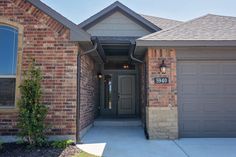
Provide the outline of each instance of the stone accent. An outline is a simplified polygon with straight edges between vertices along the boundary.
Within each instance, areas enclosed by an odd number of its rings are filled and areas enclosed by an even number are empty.
[[[147,130],[150,138],[153,139],[157,138],[164,139],[173,139],[178,137],[178,125],[177,106],[177,102],[176,71],[176,53],[174,49],[153,48],[149,48],[146,54],[146,62],[147,66],[146,67],[148,79],[147,84],[147,103],[146,114]],[[157,84],[153,81],[155,77],[169,77],[169,84]],[[163,59],[167,66],[167,70],[166,74],[161,74],[159,67]]]
[[[168,107],[146,107],[146,112],[147,122],[146,120],[147,127],[147,131],[149,135],[149,139],[174,139],[178,138],[178,121],[177,123],[178,115],[177,109],[178,108],[174,107],[171,109]]]

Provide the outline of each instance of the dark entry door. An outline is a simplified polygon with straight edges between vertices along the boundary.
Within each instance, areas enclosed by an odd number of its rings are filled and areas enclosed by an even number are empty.
[[[131,115],[135,114],[135,76],[131,75],[119,75],[118,78],[118,115]]]

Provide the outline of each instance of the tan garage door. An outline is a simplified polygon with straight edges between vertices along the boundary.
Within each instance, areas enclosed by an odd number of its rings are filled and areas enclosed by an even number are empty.
[[[196,61],[193,60],[189,61],[178,61],[178,80],[177,84],[178,88],[179,117],[179,125],[180,137],[236,137],[236,61],[213,61],[209,60],[201,61]]]

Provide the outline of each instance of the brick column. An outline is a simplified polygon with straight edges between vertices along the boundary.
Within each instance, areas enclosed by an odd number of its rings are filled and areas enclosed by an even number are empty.
[[[176,72],[176,53],[174,49],[169,49],[149,48],[146,55],[147,69],[147,75],[148,79],[147,82],[147,86],[148,90],[147,95],[146,118],[147,130],[150,139],[174,139],[178,138],[178,115],[177,106]],[[156,84],[153,79],[157,77],[169,77],[169,84]],[[159,67],[164,59],[167,66],[167,70],[166,74],[161,74]]]

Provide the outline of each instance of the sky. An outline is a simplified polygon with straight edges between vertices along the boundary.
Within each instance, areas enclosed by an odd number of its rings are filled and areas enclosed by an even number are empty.
[[[120,0],[121,4],[122,3],[137,13],[172,19],[183,21],[186,21],[209,13],[213,14],[231,16],[236,16],[236,0]],[[95,14],[111,4],[117,0],[56,0],[41,0],[46,4],[70,20],[77,24],[85,20],[91,16]]]

